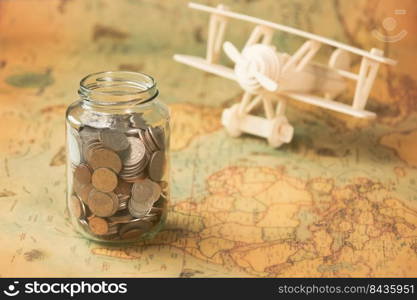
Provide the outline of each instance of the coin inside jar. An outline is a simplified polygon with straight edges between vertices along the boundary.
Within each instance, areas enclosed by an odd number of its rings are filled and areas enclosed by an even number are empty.
[[[126,135],[116,130],[107,129],[100,131],[100,139],[102,142],[104,146],[117,152],[121,152],[126,150],[128,149],[130,145],[127,139]]]
[[[110,192],[114,190],[117,186],[118,184],[118,179],[116,173],[111,169],[102,167],[94,170],[92,177],[92,183],[95,188],[100,191],[105,192]]]
[[[127,182],[123,180],[119,180],[118,183],[117,187],[115,188],[114,193],[118,194],[129,195],[131,194],[132,184],[132,183]]]
[[[125,224],[121,226],[119,233],[122,239],[129,239],[136,238],[147,232],[152,226],[152,223],[151,223],[144,221],[139,220],[131,223]]]
[[[89,167],[85,164],[81,164],[77,166],[74,171],[74,177],[81,185],[87,184],[91,182],[91,172]]]
[[[89,165],[94,169],[96,169],[102,167],[110,168],[114,170],[114,172],[119,173],[122,167],[122,163],[120,157],[113,151],[109,149],[105,148],[99,148],[97,149],[93,149],[89,158]]]
[[[127,137],[127,139],[130,145],[130,149],[131,149],[130,153],[123,163],[125,167],[134,166],[138,164],[144,157],[146,153],[146,151],[145,147],[143,143],[139,138],[131,137]]]
[[[125,214],[121,215],[118,215],[112,216],[108,218],[111,223],[114,224],[124,223],[128,223],[134,218],[129,214]]]
[[[77,194],[81,199],[83,202],[83,203],[87,204],[88,202],[89,193],[90,193],[93,188],[92,184],[86,184],[80,188],[79,193]]]
[[[88,199],[88,205],[92,213],[100,217],[107,217],[112,216],[116,212],[119,207],[119,201],[117,197],[114,193],[106,193],[98,191],[93,189],[90,193]]]
[[[81,191],[81,189],[82,189],[84,185],[79,182],[74,177],[73,184],[73,191],[78,195],[80,195]]]
[[[152,155],[148,168],[148,172],[151,179],[155,181],[160,181],[162,178],[164,174],[165,166],[165,157],[164,152],[160,151],[155,151]]]
[[[105,219],[98,217],[93,217],[88,220],[88,224],[91,231],[92,232],[95,234],[100,235],[105,235],[109,230],[109,225]]]
[[[128,209],[130,213],[134,216],[138,218],[145,216],[151,209],[154,203],[158,200],[161,193],[161,189],[159,185],[152,181],[148,179],[144,179],[134,184],[132,190],[132,196],[128,204]]]
[[[165,146],[165,137],[163,129],[160,127],[149,127],[149,129],[148,129],[153,141],[154,141],[157,146],[159,150],[164,150]]]
[[[70,205],[73,215],[78,219],[79,219],[85,216],[85,209],[83,205],[76,195],[72,195],[71,198],[71,207]]]

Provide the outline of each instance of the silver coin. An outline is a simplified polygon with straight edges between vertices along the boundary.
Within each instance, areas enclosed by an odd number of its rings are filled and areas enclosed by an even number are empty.
[[[161,192],[160,186],[154,182],[148,179],[138,182],[134,183],[132,190],[132,196],[128,204],[128,208],[130,213],[134,216],[138,218],[143,217],[149,213],[152,208],[154,203],[158,200]]]
[[[141,130],[139,133],[139,137],[144,144],[147,151],[150,153],[151,153],[158,149],[157,148],[156,144],[151,140],[149,133],[147,133],[147,130]]]
[[[95,128],[93,128],[89,126],[84,126],[80,131],[80,136],[83,142],[86,143],[90,143],[90,142],[95,140],[99,140],[99,130]]]
[[[142,141],[138,138],[132,137],[127,137],[128,142],[130,145],[130,152],[129,154],[123,162],[124,167],[125,166],[130,166],[138,164],[143,158],[145,155],[146,150],[144,145]]]
[[[113,115],[113,119],[112,117],[110,128],[113,129],[115,129],[121,131],[125,131],[129,129],[130,127],[130,115]]]
[[[150,177],[153,181],[160,181],[162,178],[164,174],[165,170],[165,153],[161,151],[157,151],[152,154],[148,168],[148,173]]]
[[[94,149],[95,150],[96,150],[100,148],[104,148],[104,147],[101,141],[97,140],[89,140],[89,141],[84,143],[83,152],[83,158],[85,161],[89,161],[90,159],[90,155]]]
[[[94,111],[90,110],[84,110],[83,114],[80,116],[80,120],[82,123],[95,128],[107,128],[111,127],[112,121],[112,115],[108,114],[98,113]]]
[[[165,137],[164,130],[160,127],[149,127],[148,130],[154,142],[157,146],[159,150],[164,150],[165,148]]]
[[[126,135],[116,130],[109,129],[105,129],[105,130],[100,131],[100,139],[104,146],[108,148],[117,152],[120,152],[125,151],[129,148],[130,144],[127,139]]]
[[[135,113],[130,116],[130,122],[132,127],[135,128],[140,128],[145,129],[149,126],[146,123],[145,119],[143,118],[143,114],[139,113]]]

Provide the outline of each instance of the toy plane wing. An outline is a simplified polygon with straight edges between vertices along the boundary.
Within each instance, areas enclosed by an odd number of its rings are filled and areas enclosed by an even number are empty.
[[[186,55],[181,55],[177,54],[173,56],[175,60],[182,63],[207,72],[220,76],[227,78],[231,80],[236,80],[236,76],[233,70],[233,69],[224,66],[219,64],[209,63],[206,59],[194,56]]]
[[[308,94],[292,93],[285,93],[285,95],[297,101],[310,104],[331,110],[342,113],[350,115],[355,117],[362,118],[371,119],[376,117],[376,113],[369,111],[356,109],[349,105],[343,103],[312,95]]]

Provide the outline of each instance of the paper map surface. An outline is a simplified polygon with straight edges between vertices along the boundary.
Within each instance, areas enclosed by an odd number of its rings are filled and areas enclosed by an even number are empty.
[[[239,100],[242,94],[238,84],[174,62],[171,55],[178,53],[204,56],[208,19],[207,14],[188,9],[185,1],[30,1],[0,1],[0,245],[0,276],[138,276],[190,277],[369,276],[417,276],[417,74],[415,66],[415,51],[417,43],[416,6],[413,1],[403,1],[401,8],[396,1],[385,1],[375,8],[375,1],[225,1],[233,10],[302,29],[366,49],[377,47],[384,50],[386,56],[399,60],[399,65],[393,68],[381,67],[367,107],[379,115],[376,121],[366,122],[306,105],[290,103],[288,118],[295,128],[295,136],[291,144],[272,150],[264,140],[249,136],[234,139],[229,137],[220,124],[221,111]],[[168,222],[164,230],[151,242],[115,247],[88,242],[73,231],[68,221],[65,205],[65,108],[76,99],[79,80],[90,72],[119,69],[145,72],[155,77],[159,84],[161,99],[170,106],[173,120],[171,161],[172,195]],[[372,28],[379,29],[386,16],[394,16],[398,22],[398,31],[405,27],[409,34],[396,43],[382,43],[371,32]],[[232,21],[225,36],[241,47],[252,29],[248,24]],[[281,51],[292,53],[302,41],[290,35],[277,32],[273,40]],[[351,101],[353,86],[341,101]],[[405,15],[393,15],[394,9],[406,9]],[[325,61],[330,56],[330,50],[319,57]],[[360,58],[355,58],[355,70],[359,68]],[[205,4],[216,5],[216,1],[204,1]],[[222,62],[232,66],[224,56]]]

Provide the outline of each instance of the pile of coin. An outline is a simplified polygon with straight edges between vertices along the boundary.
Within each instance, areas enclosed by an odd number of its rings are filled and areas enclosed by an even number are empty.
[[[165,218],[167,203],[168,184],[166,180],[166,135],[163,127],[148,126],[140,114],[132,114],[127,118],[114,118],[104,123],[112,125],[104,128],[99,127],[85,126],[76,129],[70,127],[68,141],[68,153],[72,168],[72,191],[70,199],[70,211],[85,231],[99,239],[106,240],[129,239],[135,239],[150,231]]]

